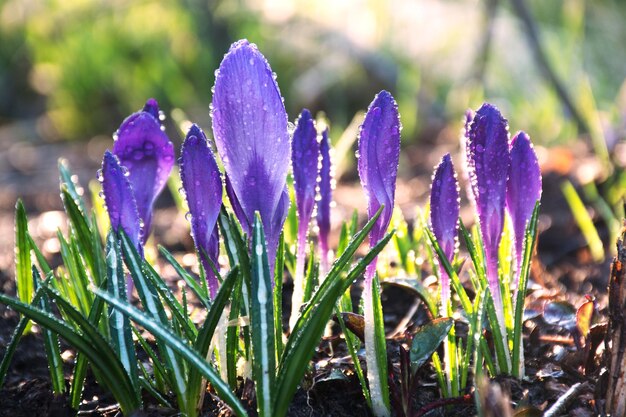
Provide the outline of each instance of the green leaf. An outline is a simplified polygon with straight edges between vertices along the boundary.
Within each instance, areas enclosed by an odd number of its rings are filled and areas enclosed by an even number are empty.
[[[0,387],[2,387],[5,379],[12,359],[18,344],[30,320],[26,317],[22,317],[19,322],[12,335],[10,341],[7,345],[2,361],[0,364]],[[44,295],[44,291],[41,287],[36,290],[32,304],[37,305]],[[53,278],[47,275],[45,283],[49,282]]]
[[[346,313],[341,313],[337,314],[337,318],[343,333],[348,351],[350,355],[358,378],[361,386],[364,397],[369,407],[371,408],[371,398],[368,386],[367,385],[365,375],[358,356],[358,352],[361,346],[361,339],[347,329],[343,314],[354,314],[350,312]],[[361,336],[363,336],[363,331],[361,331]]]
[[[154,269],[151,265],[146,262],[144,265],[145,276],[150,280],[152,286],[167,305],[172,314],[172,316],[176,323],[181,326],[186,338],[192,340],[196,338],[197,334],[197,330],[191,320],[185,312],[183,307],[177,299],[172,291]]]
[[[444,269],[450,278],[451,283],[461,302],[462,307],[468,314],[472,314],[473,308],[470,300],[456,272],[447,259],[438,242],[433,232],[428,227],[423,230],[425,231],[433,249],[437,254],[440,264]]]
[[[133,384],[137,388],[139,385],[137,369],[137,361],[130,322],[127,316],[116,310],[109,312],[108,322],[110,337],[115,351],[120,359]],[[107,239],[106,253],[107,275],[108,291],[113,294],[122,299],[127,299],[126,286],[126,281],[123,266],[121,251],[118,240],[113,232],[109,232]]]
[[[235,413],[240,416],[247,416],[245,409],[234,393],[230,391],[229,386],[222,380],[216,371],[199,353],[194,350],[183,340],[166,327],[162,326],[160,322],[127,303],[112,296],[101,290],[94,289],[95,294],[104,299],[108,304],[124,313],[137,323],[153,334],[159,341],[163,343],[183,357],[189,362],[190,366],[195,367],[212,385],[221,399],[232,408]]]
[[[340,258],[336,260],[326,278],[315,293],[309,303],[303,310],[289,338],[277,372],[277,387],[275,393],[274,416],[281,417],[285,415],[289,404],[316,348],[338,300],[356,278],[362,274],[367,266],[380,252],[392,237],[393,233],[388,234],[361,260],[344,276],[344,271],[357,249],[368,235],[380,213],[380,209],[359,233],[357,233]]]
[[[102,376],[105,384],[119,404],[122,411],[125,415],[131,415],[142,407],[139,398],[134,394],[132,385],[121,363],[107,342],[100,337],[94,341],[92,335],[86,332],[82,334],[75,329],[48,313],[0,293],[0,302],[5,304],[47,329],[57,334],[77,350],[85,354],[89,359],[93,367],[97,369]],[[81,316],[71,305],[65,304],[79,316]],[[54,296],[58,303],[62,298]],[[48,289],[50,296],[55,294]],[[83,324],[89,325],[86,319]]]
[[[595,262],[601,262],[604,258],[604,250],[602,241],[590,215],[576,190],[570,181],[566,180],[562,183],[561,187],[563,194],[569,206],[573,216],[588,244],[592,257]]]
[[[313,244],[311,244],[310,251],[310,255],[308,263],[305,277],[303,303],[307,303],[311,297],[313,290],[318,283],[319,273],[319,264],[315,260],[315,253]]]
[[[76,202],[65,185],[61,185],[61,195],[63,202],[71,227],[71,229],[77,240],[77,244],[80,249],[79,253],[84,257],[88,268],[94,278],[94,281],[99,282],[101,279],[100,275],[101,272],[99,268],[97,258],[99,253],[95,252],[93,235],[89,223],[89,218],[84,215],[79,208]]]
[[[81,187],[76,176],[71,173],[67,160],[61,158],[58,162],[58,166],[60,177],[61,186],[65,186],[67,190],[71,196],[72,200],[76,202],[84,216],[88,213],[82,196],[82,192]]]
[[[277,250],[275,266],[275,276],[274,281],[275,283],[273,295],[274,321],[276,358],[279,360],[284,349],[282,315],[282,296],[283,280],[285,248],[284,234],[281,233]]]
[[[252,253],[251,259],[252,275],[250,301],[250,323],[252,338],[253,360],[252,368],[257,397],[257,410],[260,417],[270,417],[274,415],[272,411],[273,403],[273,391],[275,384],[275,371],[276,367],[274,321],[271,273],[269,269],[265,236],[260,216],[256,213],[253,228]]]
[[[386,409],[390,410],[389,397],[388,374],[386,343],[382,305],[380,297],[381,291],[378,275],[376,272],[372,281],[372,305],[373,309],[374,345],[378,375],[382,398],[384,404]],[[367,335],[367,328],[368,324],[366,321],[365,326],[365,332]]]
[[[438,318],[421,327],[414,336],[412,342],[410,352],[410,357],[412,372],[415,373],[432,355],[448,334],[454,323],[454,320],[450,318]]]
[[[160,245],[159,244],[158,249],[161,254],[166,260],[172,266],[179,276],[179,277],[185,281],[205,308],[209,309],[211,305],[209,301],[209,296],[205,288],[198,284],[194,278],[187,272],[167,249]]]
[[[241,275],[238,270],[238,267],[231,269],[222,283],[204,322],[193,345],[196,352],[202,357],[206,357],[209,351],[211,341],[224,309],[235,286],[240,285]],[[191,367],[189,377],[189,392],[192,397],[190,402],[198,403],[201,392],[201,374],[198,368]]]
[[[524,376],[523,349],[522,333],[523,325],[523,316],[525,304],[526,291],[530,272],[530,267],[534,245],[536,240],[537,224],[540,203],[537,202],[525,233],[523,262],[521,267],[517,289],[517,298],[515,304],[515,313],[513,331],[514,329],[513,341],[512,364],[512,370],[513,376],[520,378]]]
[[[332,286],[331,282],[327,282],[328,278],[332,276],[336,278],[343,273],[345,268],[347,268],[358,248],[368,236],[369,232],[374,225],[376,220],[382,211],[381,207],[359,233],[354,234],[346,248],[333,264],[325,279],[321,284],[309,303],[305,310],[309,309],[318,304],[319,300]],[[305,322],[302,318],[305,311],[303,311],[293,329],[287,343],[286,350],[287,352],[290,346],[291,336],[298,333],[299,329]]]
[[[46,354],[54,394],[59,395],[65,393],[65,383],[63,367],[63,362],[61,356],[58,336],[49,330],[44,328],[42,332],[43,336],[44,347]],[[49,299],[44,292],[38,303],[40,309],[52,315]],[[32,273],[35,291],[39,290],[41,278],[35,266],[32,266]],[[46,278],[52,278],[51,274]]]
[[[37,246],[32,237],[28,232],[28,239],[31,249],[34,253],[38,263],[41,269],[45,276],[48,276],[52,271],[52,270],[44,256]]]
[[[28,228],[26,212],[22,202],[19,199],[16,205],[15,230],[15,268],[17,292],[19,300],[27,304],[31,302],[34,290],[34,286],[31,271],[31,264],[30,243],[28,237]],[[28,328],[24,331],[28,332]]]
[[[171,328],[168,318],[152,281],[146,277],[146,273],[143,266],[144,262],[138,253],[134,245],[123,231],[120,231],[121,243],[122,248],[126,265],[132,277],[140,299],[144,308],[148,314],[153,320],[157,320],[162,329]],[[185,365],[179,358],[176,350],[171,347],[171,345],[162,340],[159,344],[159,350],[164,361],[165,359],[171,380],[172,388],[176,395],[179,406],[183,412],[190,413],[195,412],[195,404],[188,404],[186,395],[187,387],[187,376],[185,370]]]

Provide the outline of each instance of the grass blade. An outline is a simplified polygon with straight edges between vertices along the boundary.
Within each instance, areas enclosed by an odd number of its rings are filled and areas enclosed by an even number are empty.
[[[57,334],[77,350],[85,354],[89,359],[93,367],[98,369],[104,380],[105,384],[119,404],[122,411],[125,415],[132,415],[134,411],[140,409],[141,405],[137,396],[133,394],[133,387],[120,362],[106,341],[101,341],[97,343],[87,334],[81,334],[75,329],[48,313],[0,293],[0,302],[5,304],[47,329]],[[54,297],[58,301],[63,299]],[[78,312],[74,310],[79,316]]]
[[[386,410],[390,410],[388,378],[388,368],[385,331],[384,326],[382,306],[380,297],[381,291],[379,279],[377,273],[375,273],[372,282],[372,298],[371,296],[373,319],[372,324],[374,328],[374,350],[376,361],[376,370],[374,374],[378,371],[376,376],[378,380],[382,401]],[[369,301],[364,299],[365,329],[366,349],[368,349],[368,335],[367,331],[368,321],[368,310],[366,303]],[[372,404],[375,410],[376,406],[375,395],[372,395]],[[370,392],[375,391],[374,387],[370,384]],[[366,353],[366,360],[370,359]],[[368,372],[368,379],[372,375]],[[368,362],[370,372],[372,369]]]
[[[29,322],[29,318],[22,317],[19,322],[12,335],[10,341],[7,345],[4,355],[0,364],[0,388],[3,386],[11,361],[21,338],[24,333]],[[36,290],[33,300],[34,305],[38,304],[44,295],[44,291],[41,287]],[[52,279],[52,276],[47,276],[44,285]]]
[[[303,311],[294,328],[294,332],[290,336],[277,373],[277,386],[275,391],[274,416],[279,417],[286,415],[289,404],[306,370],[338,300],[356,278],[364,272],[366,267],[380,252],[392,237],[394,233],[389,233],[381,239],[377,245],[344,276],[343,268],[347,262],[343,257],[351,258],[350,252],[354,252],[367,235],[371,227],[380,213],[380,209],[362,231],[357,234],[340,259],[336,261],[326,279],[313,296],[311,301]]]
[[[241,275],[238,270],[238,267],[234,267],[228,274],[222,283],[204,322],[193,345],[196,352],[202,357],[206,357],[216,328],[219,322],[224,309],[234,288],[240,284]],[[196,367],[191,367],[189,377],[189,389],[190,395],[195,396],[191,399],[196,403],[201,393],[201,373]]]
[[[541,203],[537,202],[525,233],[524,250],[523,260],[520,275],[517,292],[517,299],[515,305],[515,313],[513,330],[514,330],[513,338],[512,369],[513,376],[520,378],[524,376],[523,349],[522,335],[523,321],[523,315],[525,304],[526,291],[530,269],[531,260],[536,238],[538,213],[540,204]]]
[[[52,388],[54,394],[59,395],[65,393],[65,383],[63,367],[63,362],[61,356],[58,336],[49,330],[44,328],[43,331],[44,346],[51,378]],[[45,292],[37,304],[41,310],[51,314],[50,302]],[[32,274],[35,291],[39,290],[41,278],[37,270],[33,265],[32,270]],[[46,278],[52,278],[51,274]]]
[[[165,327],[158,321],[127,303],[114,297],[107,293],[98,289],[94,289],[95,294],[99,297],[103,298],[108,304],[124,313],[137,323],[153,334],[160,341],[179,354],[187,360],[192,367],[196,367],[202,375],[212,384],[220,398],[228,404],[238,416],[247,416],[245,409],[226,383],[222,381],[216,370],[200,355],[181,339],[170,330]]]
[[[253,375],[257,397],[257,409],[260,417],[270,417],[274,415],[272,411],[273,403],[273,391],[275,384],[275,371],[276,367],[274,321],[272,287],[265,236],[260,217],[257,213],[253,227],[252,253],[251,260],[252,274],[250,301],[250,312],[253,358]]]
[[[125,262],[131,275],[144,309],[154,320],[158,320],[159,325],[163,328],[171,328],[170,323],[154,286],[150,279],[146,277],[146,273],[144,269],[144,261],[139,255],[134,245],[123,231],[120,230],[121,244]],[[177,352],[168,344],[161,340],[159,348],[163,360],[165,361],[170,372],[172,387],[176,395],[179,406],[183,412],[192,413],[195,409],[195,404],[191,404],[187,403],[187,376],[185,370],[185,365],[179,358]]]
[[[602,241],[599,236],[593,221],[576,190],[570,181],[567,180],[562,183],[561,188],[564,196],[571,210],[573,216],[588,244],[592,257],[595,262],[601,262],[604,258],[604,250]]]
[[[31,262],[30,243],[28,237],[28,222],[25,209],[20,199],[16,204],[15,225],[15,271],[17,292],[19,300],[26,304],[30,303],[34,292],[34,286],[31,271]],[[24,332],[29,332],[30,327],[28,325]]]
[[[282,316],[282,299],[283,277],[285,257],[285,245],[284,234],[281,233],[277,250],[275,266],[275,284],[273,296],[275,342],[276,358],[279,360],[284,349]]]
[[[108,323],[110,336],[114,349],[121,361],[133,384],[137,388],[139,385],[137,367],[137,361],[130,322],[128,317],[116,310],[109,311]],[[122,299],[127,299],[126,288],[126,281],[123,266],[121,251],[118,240],[113,232],[109,232],[107,238],[106,255],[108,291],[113,294]]]
[[[198,284],[192,276],[187,272],[167,249],[160,245],[159,244],[158,249],[161,254],[174,269],[176,271],[180,278],[184,280],[194,293],[198,299],[208,311],[211,305],[209,301],[209,297],[207,292],[205,288]]]

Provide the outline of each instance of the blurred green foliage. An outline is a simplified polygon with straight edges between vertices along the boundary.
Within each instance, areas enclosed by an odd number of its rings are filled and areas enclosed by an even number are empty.
[[[53,128],[56,139],[87,139],[98,134],[110,134],[127,114],[137,110],[148,97],[156,97],[165,111],[181,108],[202,125],[209,125],[208,106],[215,68],[233,40],[245,37],[257,43],[276,71],[289,113],[294,119],[304,105],[314,111],[324,110],[339,133],[358,111],[364,108],[379,89],[389,89],[396,96],[403,117],[405,142],[419,137],[432,140],[451,123],[456,133],[466,108],[477,108],[483,100],[494,101],[510,118],[512,128],[527,130],[536,142],[548,144],[568,141],[578,136],[577,126],[541,70],[512,0],[467,0],[452,2],[437,0],[387,2],[382,0],[336,2],[328,0],[210,0],[138,0],[45,0],[5,0],[0,6],[0,123],[43,116]],[[614,0],[590,1],[581,0],[531,1],[525,3],[535,24],[542,49],[582,116],[592,138],[603,142],[609,128],[620,124],[626,109],[620,107],[619,92],[625,77],[626,49],[620,47],[626,42],[626,4]],[[609,131],[610,140],[614,140],[615,132]]]

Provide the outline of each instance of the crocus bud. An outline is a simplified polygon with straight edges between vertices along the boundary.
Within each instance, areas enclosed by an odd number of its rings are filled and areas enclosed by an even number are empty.
[[[245,39],[233,44],[223,59],[216,74],[212,107],[213,130],[217,148],[230,182],[232,193],[241,207],[240,215],[246,216],[240,222],[249,236],[256,210],[260,213],[268,244],[268,257],[273,268],[279,236],[287,214],[289,199],[285,201],[286,181],[289,164],[290,147],[286,113],[280,92],[268,62],[255,46]]]
[[[513,223],[517,271],[521,268],[526,227],[532,215],[536,202],[541,199],[542,181],[539,163],[529,136],[520,130],[512,140],[510,148],[511,160],[511,168],[507,184],[506,204]]]
[[[117,138],[113,146],[113,153],[119,158],[120,164],[127,168],[129,173],[129,180],[132,187],[140,217],[144,224],[143,243],[147,241],[151,228],[153,204],[165,185],[174,163],[174,148],[162,128],[159,120],[160,116],[158,105],[155,99],[149,99],[143,110],[135,113],[126,118],[116,133]]]
[[[112,229],[116,232],[123,230],[128,236],[141,256],[143,253],[141,238],[141,223],[133,191],[128,176],[128,172],[126,168],[121,165],[119,160],[114,154],[107,150],[104,155],[102,164],[102,168],[99,174],[99,180],[101,181],[103,194]]]
[[[202,265],[205,270],[211,297],[215,298],[218,288],[218,281],[210,264],[218,266],[219,244],[217,222],[222,202],[222,186],[221,175],[212,151],[208,145],[206,136],[198,126],[194,124],[189,131],[182,148],[180,161],[180,174],[191,217],[191,230],[195,245],[198,251]]]
[[[458,239],[459,200],[459,187],[450,154],[446,154],[437,167],[434,174],[431,187],[430,206],[430,221],[433,232],[448,262],[452,262],[456,248]],[[450,298],[450,285],[449,276],[442,267],[440,271],[442,309],[443,315],[447,317],[447,303]]]
[[[305,108],[301,113],[296,123],[296,127],[293,136],[291,159],[292,163],[297,211],[300,225],[299,230],[306,232],[315,204],[316,184],[317,180],[319,149],[319,145],[317,141],[317,133],[311,113]]]
[[[397,105],[391,94],[386,91],[381,91],[370,105],[360,130],[358,146],[358,170],[361,183],[365,191],[368,204],[368,214],[371,219],[384,203],[384,209],[370,233],[370,246],[373,247],[383,236],[389,225],[393,211],[396,181],[400,149],[400,133],[401,125]]]
[[[323,273],[328,272],[329,266],[329,240],[328,242],[330,232],[331,224],[330,220],[332,196],[332,178],[330,152],[330,143],[328,135],[328,127],[322,132],[320,144],[320,165],[318,179],[319,201],[318,199],[317,209],[318,241],[320,250],[321,266]]]
[[[500,324],[502,333],[506,338],[506,330],[504,326],[503,305],[499,286],[498,269],[498,251],[504,224],[506,189],[510,166],[510,157],[508,141],[508,124],[497,108],[486,102],[476,113],[466,132],[467,139],[466,143],[467,165],[473,198],[478,216],[479,224],[483,241],[487,266],[487,276],[491,292]]]

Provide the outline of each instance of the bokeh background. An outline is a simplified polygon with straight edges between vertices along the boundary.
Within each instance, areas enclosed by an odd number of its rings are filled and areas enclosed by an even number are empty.
[[[337,196],[338,203],[362,199],[349,183],[357,178],[351,163],[359,116],[380,89],[391,90],[399,103],[404,129],[399,191],[400,207],[414,207],[427,191],[431,169],[445,151],[456,152],[464,112],[486,100],[495,103],[509,119],[512,131],[526,130],[536,144],[544,171],[571,178],[577,186],[603,180],[625,163],[622,141],[626,131],[626,3],[615,0],[291,0],[137,0],[2,0],[0,8],[0,233],[11,235],[15,200],[22,197],[31,211],[48,215],[41,222],[44,234],[63,224],[57,181],[57,158],[66,156],[84,184],[94,177],[104,149],[112,145],[111,135],[127,115],[141,108],[147,98],[155,97],[168,117],[166,128],[172,140],[180,146],[182,121],[191,120],[210,131],[209,105],[215,70],[232,41],[245,37],[258,45],[275,70],[292,121],[303,107],[325,114],[331,126],[331,139],[342,147],[340,176],[346,186]],[[13,254],[10,238],[2,238],[0,269],[10,269]]]

